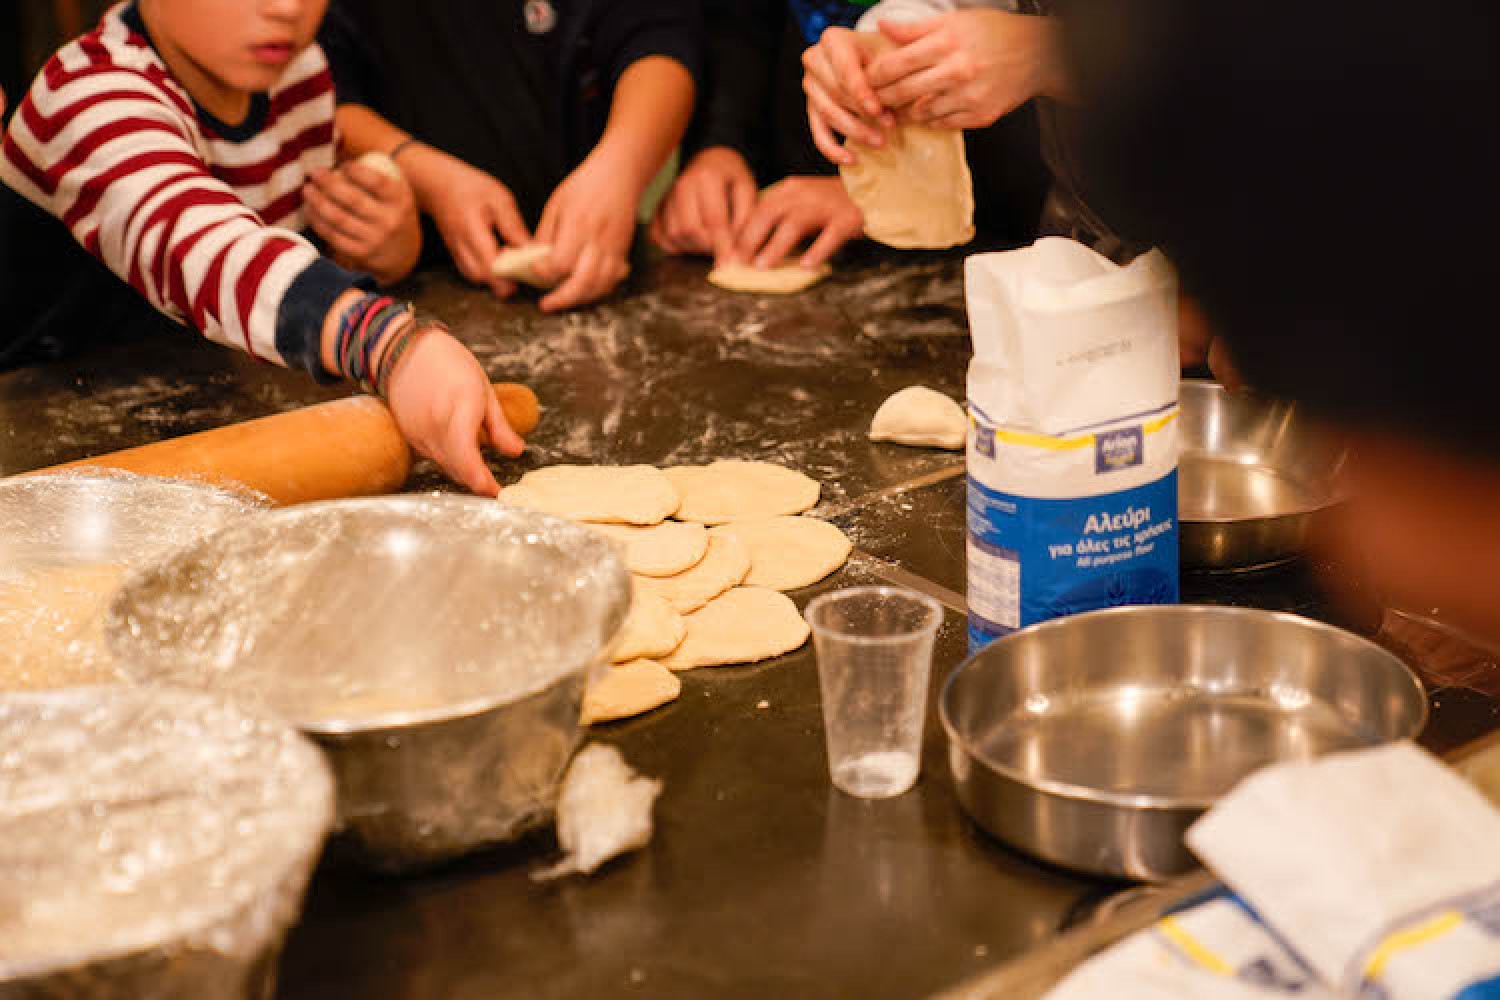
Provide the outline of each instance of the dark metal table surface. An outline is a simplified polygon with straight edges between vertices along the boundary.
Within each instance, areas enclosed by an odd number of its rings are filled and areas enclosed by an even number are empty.
[[[325,867],[314,880],[305,914],[288,943],[279,995],[288,1000],[632,996],[910,997],[938,991],[1051,938],[1121,887],[1041,866],[990,840],[962,817],[950,788],[937,725],[929,724],[921,780],[913,793],[885,802],[861,802],[832,791],[825,769],[814,658],[806,649],[770,664],[686,673],[681,700],[648,716],[595,730],[642,771],[665,780],[653,843],[590,878],[537,885],[528,876],[556,851],[546,835],[418,877],[377,879]],[[507,483],[529,467],[562,462],[679,464],[729,457],[763,458],[799,468],[824,483],[822,513],[846,528],[858,550],[847,568],[818,589],[881,578],[921,587],[950,605],[935,657],[934,690],[963,656],[964,521],[961,455],[869,443],[864,436],[875,407],[897,388],[921,383],[961,398],[968,349],[958,260],[926,257],[913,264],[858,258],[818,289],[787,299],[732,295],[707,286],[701,263],[660,261],[633,278],[630,293],[578,314],[544,318],[530,303],[500,304],[442,274],[423,275],[410,291],[474,348],[493,376],[534,386],[547,410],[525,460],[499,470]],[[340,393],[184,335],[176,339],[106,346],[74,362],[0,376],[0,473],[17,472],[330,398]],[[1445,751],[1496,728],[1497,669],[1482,653],[1404,619],[1402,648],[1430,671],[1435,711],[1428,744]],[[1313,573],[1298,567],[1249,579],[1187,578],[1187,598],[1282,607],[1376,631],[1392,619],[1366,598],[1330,603]],[[419,468],[413,488],[442,487],[432,468]]]

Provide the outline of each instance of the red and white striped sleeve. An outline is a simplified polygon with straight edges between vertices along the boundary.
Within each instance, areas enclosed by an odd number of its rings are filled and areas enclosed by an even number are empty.
[[[52,59],[16,111],[0,156],[0,180],[60,220],[87,250],[167,316],[193,327],[210,339],[281,364],[293,364],[321,374],[317,342],[325,308],[357,279],[323,258],[305,238],[290,230],[267,226],[226,183],[215,177],[197,146],[193,108],[153,64],[118,65],[105,47],[74,43]]]

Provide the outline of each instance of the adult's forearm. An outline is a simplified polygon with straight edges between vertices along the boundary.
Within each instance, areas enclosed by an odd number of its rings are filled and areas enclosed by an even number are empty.
[[[695,88],[691,73],[676,60],[663,56],[648,56],[630,65],[620,77],[616,87],[606,128],[592,156],[603,155],[615,160],[638,191],[643,190],[681,140],[692,112]]]

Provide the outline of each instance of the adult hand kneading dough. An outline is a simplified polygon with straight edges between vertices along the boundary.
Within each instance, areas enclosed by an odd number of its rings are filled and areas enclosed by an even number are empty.
[[[627,571],[641,576],[658,577],[675,576],[697,565],[706,553],[708,542],[707,528],[700,524],[665,520],[661,524],[646,526],[611,524],[589,524],[590,529],[605,535],[622,548]]]
[[[520,246],[509,246],[502,249],[491,264],[491,272],[494,276],[525,284],[535,288],[548,289],[555,287],[557,282],[544,277],[536,270],[537,265],[548,258],[552,250],[551,244],[534,244]]]
[[[792,264],[769,268],[759,268],[743,264],[727,264],[714,268],[708,275],[709,282],[727,290],[751,293],[770,294],[793,294],[804,290],[826,278],[831,272],[831,268],[826,264],[814,269]]]
[[[656,525],[675,513],[680,503],[679,493],[662,471],[650,466],[563,466],[546,467],[526,473],[518,483],[503,490],[499,499],[507,504],[576,521],[607,524]]]
[[[704,667],[758,662],[788,653],[802,646],[810,635],[809,627],[789,598],[775,591],[757,587],[736,587],[687,617],[688,636],[674,653],[661,661],[674,672]]]
[[[678,466],[662,470],[683,499],[675,515],[680,520],[715,525],[733,521],[803,513],[817,504],[821,487],[816,481],[796,471],[765,462],[726,460],[703,466]]]
[[[729,589],[740,584],[750,572],[751,562],[749,551],[739,539],[728,536],[714,537],[710,536],[707,553],[699,564],[677,576],[665,578],[635,577],[636,581],[646,590],[661,598],[680,614],[687,614],[697,610]]]
[[[968,422],[963,408],[949,397],[925,387],[913,386],[899,391],[887,399],[876,412],[869,433],[869,440],[878,442],[884,441],[911,446],[961,450],[965,447]]]
[[[620,630],[612,660],[619,663],[642,658],[657,658],[669,654],[681,644],[687,632],[684,618],[666,600],[646,589],[637,578],[633,583],[631,608]]]
[[[681,680],[661,664],[652,660],[640,659],[612,667],[588,686],[583,701],[581,724],[586,725],[632,717],[655,709],[679,697],[681,690]]]
[[[781,516],[767,519],[738,521],[712,528],[710,536],[730,534],[746,545],[751,555],[751,569],[744,581],[745,586],[761,587],[781,591],[794,590],[813,585],[841,567],[852,550],[852,544],[838,528],[827,522],[802,516]]]

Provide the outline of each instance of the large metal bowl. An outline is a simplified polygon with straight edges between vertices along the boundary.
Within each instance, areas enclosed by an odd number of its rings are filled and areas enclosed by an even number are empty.
[[[375,867],[396,870],[434,862],[514,838],[550,815],[565,765],[577,744],[580,703],[587,672],[606,660],[630,602],[629,578],[608,540],[577,525],[475,498],[431,495],[329,502],[280,510],[220,532],[127,579],[104,621],[106,635],[122,670],[137,680],[210,690],[277,713],[302,729],[328,753],[337,777],[342,847]]]
[[[1231,393],[1216,383],[1186,379],[1180,389],[1181,454],[1179,472],[1180,562],[1186,568],[1224,570],[1268,566],[1288,561],[1302,553],[1317,519],[1328,515],[1347,499],[1341,481],[1347,452],[1341,444],[1315,429],[1295,404],[1272,401],[1247,393]]]
[[[940,714],[949,739],[950,763],[960,802],[977,822],[1000,839],[1050,862],[1095,874],[1150,880],[1172,877],[1197,867],[1181,836],[1190,824],[1246,775],[1266,764],[1413,737],[1426,725],[1427,703],[1421,683],[1396,656],[1364,638],[1307,618],[1253,609],[1205,606],[1142,606],[1101,610],[1031,626],[993,643],[956,668],[942,692]]]

